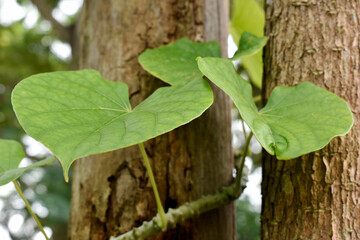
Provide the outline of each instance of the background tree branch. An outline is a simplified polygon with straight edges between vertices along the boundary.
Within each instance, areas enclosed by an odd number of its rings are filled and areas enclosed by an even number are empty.
[[[60,23],[52,16],[52,12],[53,8],[49,3],[47,0],[31,0],[31,1],[38,9],[43,18],[47,20],[51,23],[54,30],[56,36],[61,40],[65,42],[71,43],[71,38],[73,26],[66,27],[64,26]]]

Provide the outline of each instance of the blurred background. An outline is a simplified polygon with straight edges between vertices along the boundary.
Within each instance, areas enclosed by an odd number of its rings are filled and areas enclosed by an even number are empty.
[[[0,138],[17,140],[23,144],[27,157],[20,163],[22,167],[52,154],[44,146],[25,134],[16,120],[11,104],[11,91],[20,80],[37,73],[71,69],[72,54],[70,45],[57,37],[48,16],[44,18],[40,13],[37,7],[29,0],[0,0]],[[19,180],[21,186],[34,211],[38,215],[48,234],[54,240],[66,240],[70,201],[70,184],[66,184],[63,178],[61,166],[58,162],[52,165],[42,168],[37,168],[27,171]],[[241,197],[236,203],[238,240],[260,240],[259,234],[261,202],[260,188],[261,178],[261,147],[254,137],[251,142],[251,151],[250,156],[246,158],[246,165],[249,171],[247,187]],[[25,209],[25,205],[16,192],[13,183],[0,187],[0,240],[40,240],[45,239],[38,229],[35,222]],[[72,27],[82,4],[82,0],[48,0],[49,6],[52,10],[51,17],[64,26]],[[232,128],[233,136],[233,146],[236,157],[240,157],[245,142],[244,138],[249,132],[247,126],[243,123],[235,107],[232,112],[233,120]],[[261,99],[255,95],[260,95],[260,87],[253,78],[257,78],[240,60],[233,63],[242,77],[250,81],[253,85],[255,98],[260,105]],[[233,30],[229,40],[229,56],[233,55],[237,48],[233,38],[238,42],[238,37]]]

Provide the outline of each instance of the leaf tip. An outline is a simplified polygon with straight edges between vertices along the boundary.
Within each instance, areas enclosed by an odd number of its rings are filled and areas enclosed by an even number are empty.
[[[68,171],[64,171],[64,178],[66,183],[69,183]]]
[[[63,165],[63,171],[64,179],[66,183],[69,183],[69,173],[70,165]]]

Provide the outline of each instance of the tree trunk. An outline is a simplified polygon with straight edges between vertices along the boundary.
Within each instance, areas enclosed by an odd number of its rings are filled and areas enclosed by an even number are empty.
[[[268,98],[273,88],[278,85],[293,85],[305,81],[310,81],[344,98],[349,104],[354,114],[354,126],[347,136],[334,138],[330,144],[320,151],[290,161],[279,161],[265,153],[263,161],[263,178],[262,191],[263,197],[261,239],[325,239],[360,239],[360,128],[359,123],[360,115],[359,111],[360,107],[360,53],[359,48],[360,6],[358,1],[339,0],[335,1],[317,0],[301,1],[275,0],[267,5],[266,16],[266,34],[270,39],[264,53],[265,57],[264,98]]]
[[[154,48],[171,42],[186,35],[191,39],[201,41],[218,40],[226,53],[227,27],[227,7],[224,0],[184,0],[112,1],[90,0],[84,3],[81,23],[80,68],[97,68],[107,80],[125,82],[129,87],[130,100],[133,107],[164,83],[152,77],[140,67],[137,58],[146,48]],[[151,187],[138,146],[84,158],[76,163],[73,172],[72,195],[70,225],[70,239],[107,239],[111,236],[123,233],[151,218],[156,214],[156,205]],[[221,186],[231,183],[233,166],[232,157],[230,125],[231,123],[229,98],[215,87],[215,103],[203,116],[187,125],[147,142],[145,146],[151,160],[160,195],[165,209],[174,208],[188,201],[194,200],[205,194],[215,193]],[[234,239],[235,233],[234,208],[232,204],[205,214],[157,237],[156,239],[217,239]]]

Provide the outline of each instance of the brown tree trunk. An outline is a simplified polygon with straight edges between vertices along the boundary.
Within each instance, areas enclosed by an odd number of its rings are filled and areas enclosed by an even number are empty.
[[[266,15],[266,34],[270,39],[264,53],[265,59],[264,97],[268,98],[273,88],[278,85],[292,85],[305,81],[310,81],[344,98],[349,104],[354,114],[355,121],[352,129],[347,136],[334,138],[324,149],[296,159],[287,161],[279,161],[267,154],[263,160],[263,178],[262,191],[263,197],[261,239],[317,239],[337,239],[360,239],[360,119],[360,74],[360,53],[359,49],[360,23],[360,6],[358,1],[339,0],[335,1],[319,0],[300,1],[274,0],[267,6]]]
[[[127,83],[129,87],[131,102],[134,106],[147,97],[153,90],[162,85],[160,81],[153,78],[140,67],[137,58],[146,48],[154,48],[171,42],[179,38],[186,36],[194,40],[202,41],[217,40],[221,42],[222,49],[226,52],[227,28],[227,11],[226,0],[150,0],[112,1],[90,0],[85,2],[81,21],[80,68],[92,68],[100,70],[103,76],[112,81],[121,81]],[[74,168],[70,223],[70,240],[107,239],[111,236],[123,233],[151,218],[156,214],[156,205],[150,184],[138,146],[133,146],[125,149],[85,158],[77,162]],[[188,201],[194,200],[205,194],[215,193],[221,186],[231,183],[231,173],[233,169],[230,128],[230,106],[228,98],[221,92],[215,88],[215,103],[203,116],[189,124],[176,130],[149,141],[145,145],[151,160],[161,199],[166,209],[176,207]],[[208,240],[235,239],[234,209],[232,204],[221,209],[215,210],[187,222],[155,239],[204,239]]]

